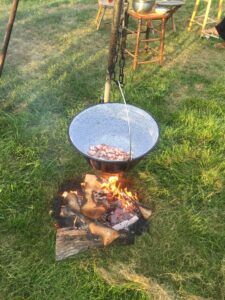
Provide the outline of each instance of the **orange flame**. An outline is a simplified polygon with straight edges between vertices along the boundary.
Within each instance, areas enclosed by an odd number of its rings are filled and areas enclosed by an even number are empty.
[[[119,181],[119,177],[117,176],[110,176],[101,186],[101,188],[105,191],[103,192],[110,193],[112,196],[113,199],[114,197],[120,200],[124,208],[129,209],[129,208],[133,208],[134,204],[131,202],[135,201],[139,201],[138,200],[137,194],[127,190],[127,188],[123,188],[122,189],[121,184]]]

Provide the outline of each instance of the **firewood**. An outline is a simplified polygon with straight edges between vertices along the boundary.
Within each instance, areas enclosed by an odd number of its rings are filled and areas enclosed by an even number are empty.
[[[108,245],[114,240],[120,236],[120,234],[115,230],[108,227],[102,225],[102,224],[92,220],[83,215],[79,212],[74,210],[74,214],[83,222],[87,224],[89,229],[91,233],[95,235],[100,236],[103,242],[104,246]]]
[[[152,210],[145,206],[139,202],[135,200],[131,197],[124,193],[122,194],[125,196],[126,200],[133,204],[133,205],[137,207],[137,208],[140,212],[144,219],[146,219],[146,220],[150,218],[152,214]]]
[[[99,206],[91,208],[90,208],[86,206],[81,208],[81,212],[86,216],[91,219],[97,219],[103,215],[106,211],[106,208],[103,206]]]
[[[73,191],[69,189],[60,192],[60,208],[57,215],[59,220],[63,219],[65,225],[60,226],[71,226],[66,228],[57,229],[56,246],[56,260],[61,260],[67,257],[74,255],[91,248],[101,247],[106,246],[112,243],[116,245],[125,245],[134,243],[134,234],[142,224],[147,223],[147,219],[151,216],[152,212],[149,208],[136,201],[136,197],[129,194],[121,189],[120,193],[127,205],[126,207],[122,205],[118,199],[103,189],[101,179],[94,175],[87,174],[82,185],[82,191]],[[81,202],[79,197],[82,197]]]
[[[97,191],[101,189],[101,184],[98,179],[95,175],[87,174],[86,175],[83,184],[82,184],[86,200],[90,203],[89,205],[95,206],[95,204],[92,198],[92,193],[93,191]]]
[[[138,207],[139,207],[139,211],[140,211],[144,219],[146,219],[146,220],[150,218],[152,214],[152,211],[150,209],[143,206],[139,204]]]
[[[112,229],[105,226],[96,225],[95,223],[90,223],[88,227],[90,231],[92,234],[100,236],[102,239],[104,247],[105,246],[109,245],[111,243],[121,235],[117,232],[118,231]]]
[[[79,206],[76,194],[72,192],[69,192],[65,191],[62,195],[62,197],[66,199],[69,202],[67,202],[69,207],[73,210],[81,211],[80,210],[80,206]]]
[[[70,217],[75,216],[75,214],[69,207],[63,206],[62,205],[60,213],[60,217]]]
[[[67,237],[71,236],[69,237],[86,236],[87,234],[87,230],[80,229],[80,230],[68,228],[60,228],[58,229],[57,230],[57,236],[63,237]]]
[[[56,261],[59,261],[71,256],[87,250],[93,248],[101,247],[102,246],[102,242],[100,239],[90,240],[87,237],[87,231],[85,230],[77,230],[73,229],[73,230],[66,228],[62,228],[64,229],[59,229],[57,230],[56,241]]]
[[[90,249],[103,247],[103,243],[102,239],[95,236],[91,240],[87,230],[80,230],[68,228],[62,228],[57,230],[56,239],[56,261],[59,261],[69,257],[80,253]],[[134,235],[128,234],[125,232],[121,232],[120,236],[115,240],[115,245],[129,245],[134,243]]]
[[[103,206],[97,206],[92,197],[93,192],[96,191],[100,190],[101,186],[101,183],[100,183],[95,175],[87,174],[85,177],[83,185],[84,196],[86,200],[86,203],[82,206],[81,211],[84,215],[88,217],[93,219],[97,219],[106,212],[106,208]]]
[[[85,192],[91,190],[91,192],[94,191],[99,191],[101,188],[101,183],[98,178],[97,176],[90,174],[86,174],[84,180],[83,185]]]

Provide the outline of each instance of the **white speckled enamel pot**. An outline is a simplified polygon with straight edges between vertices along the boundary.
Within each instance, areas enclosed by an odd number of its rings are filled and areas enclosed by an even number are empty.
[[[84,110],[74,117],[69,127],[69,137],[72,144],[88,161],[92,168],[110,173],[115,173],[127,171],[152,150],[159,138],[159,129],[157,124],[151,115],[143,110],[132,105],[127,105],[130,122],[130,135],[127,119],[127,113],[125,104],[119,103],[104,103],[92,106]],[[96,158],[87,154],[90,146],[94,146],[99,144],[105,144],[120,148],[125,151],[129,152],[131,148],[131,159],[127,161],[113,161]]]

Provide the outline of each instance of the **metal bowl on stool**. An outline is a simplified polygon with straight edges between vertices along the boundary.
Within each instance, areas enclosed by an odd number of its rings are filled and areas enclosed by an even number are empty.
[[[156,2],[155,0],[133,0],[132,5],[135,12],[142,14],[147,14],[151,12]]]
[[[132,105],[127,105],[120,103],[104,103],[92,106],[79,113],[72,121],[69,127],[69,136],[73,145],[87,160],[92,167],[94,169],[109,173],[115,173],[127,171],[152,150],[158,141],[159,133],[158,125],[151,115],[143,110]],[[89,147],[100,144],[104,144],[116,147],[128,152],[131,150],[131,159],[126,161],[108,160],[93,157],[88,154]],[[130,135],[129,132],[127,117],[127,109],[129,114],[130,124]]]

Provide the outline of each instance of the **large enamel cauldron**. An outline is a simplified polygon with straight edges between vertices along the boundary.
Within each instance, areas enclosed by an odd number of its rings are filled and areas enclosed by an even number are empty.
[[[105,103],[92,106],[84,110],[74,117],[69,127],[69,136],[73,145],[88,161],[92,168],[110,173],[116,173],[129,170],[133,166],[141,159],[151,151],[158,141],[159,133],[158,125],[151,115],[143,110],[132,105],[127,105],[119,103]],[[120,148],[125,151],[129,152],[131,148],[131,159],[127,161],[111,161],[92,157],[87,153],[90,146],[94,146],[100,144],[104,144]],[[130,135],[127,118],[127,109],[130,121]]]

